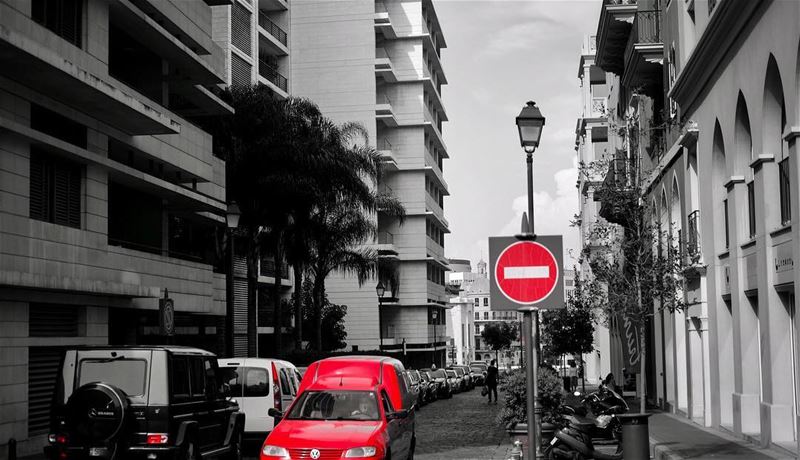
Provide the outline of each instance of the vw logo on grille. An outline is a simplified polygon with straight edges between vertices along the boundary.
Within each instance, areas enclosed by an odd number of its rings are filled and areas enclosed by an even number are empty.
[[[315,460],[320,458],[320,451],[317,449],[312,449],[310,452],[310,457]]]

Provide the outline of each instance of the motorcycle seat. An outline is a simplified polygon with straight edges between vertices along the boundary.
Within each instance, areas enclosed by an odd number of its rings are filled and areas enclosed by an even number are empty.
[[[595,425],[595,421],[591,419],[577,415],[572,416],[568,417],[569,422],[572,427],[580,431],[587,432],[591,431]]]

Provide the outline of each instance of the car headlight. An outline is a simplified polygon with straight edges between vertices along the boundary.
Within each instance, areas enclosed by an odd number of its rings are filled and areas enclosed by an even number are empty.
[[[271,445],[264,445],[262,449],[262,455],[268,457],[286,458],[286,459],[290,458],[288,450],[282,447]]]
[[[360,447],[348,449],[345,453],[344,458],[362,458],[371,457],[375,456],[377,452],[377,447],[368,446],[366,447]]]

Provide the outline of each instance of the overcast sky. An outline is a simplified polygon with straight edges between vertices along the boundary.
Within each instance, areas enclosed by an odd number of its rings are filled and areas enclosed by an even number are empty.
[[[580,89],[577,75],[583,36],[595,34],[601,5],[600,0],[433,0],[449,47],[442,51],[443,63],[449,84],[444,87],[443,96],[449,120],[444,126],[444,136],[450,157],[443,165],[451,196],[445,199],[445,212],[452,233],[446,237],[445,251],[449,258],[469,258],[475,264],[481,256],[488,261],[488,236],[519,233],[522,212],[527,209],[527,191],[525,155],[520,146],[514,119],[528,100],[535,101],[546,118],[541,144],[534,156],[535,227],[536,234],[565,234],[565,249],[578,249],[577,231],[569,225],[578,208],[576,157],[574,147],[576,119],[580,112]],[[573,261],[565,259],[565,265],[571,266]]]

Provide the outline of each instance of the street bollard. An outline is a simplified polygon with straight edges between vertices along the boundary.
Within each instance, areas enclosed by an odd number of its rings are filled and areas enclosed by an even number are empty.
[[[17,458],[17,453],[16,449],[17,445],[17,442],[15,438],[10,438],[8,442],[8,460],[16,460]]]
[[[652,414],[623,414],[615,416],[622,422],[622,438],[623,460],[649,460],[649,440],[648,417]]]
[[[523,454],[522,443],[519,439],[514,442],[514,447],[511,452],[511,456],[507,459],[510,460],[522,460],[523,458]]]

